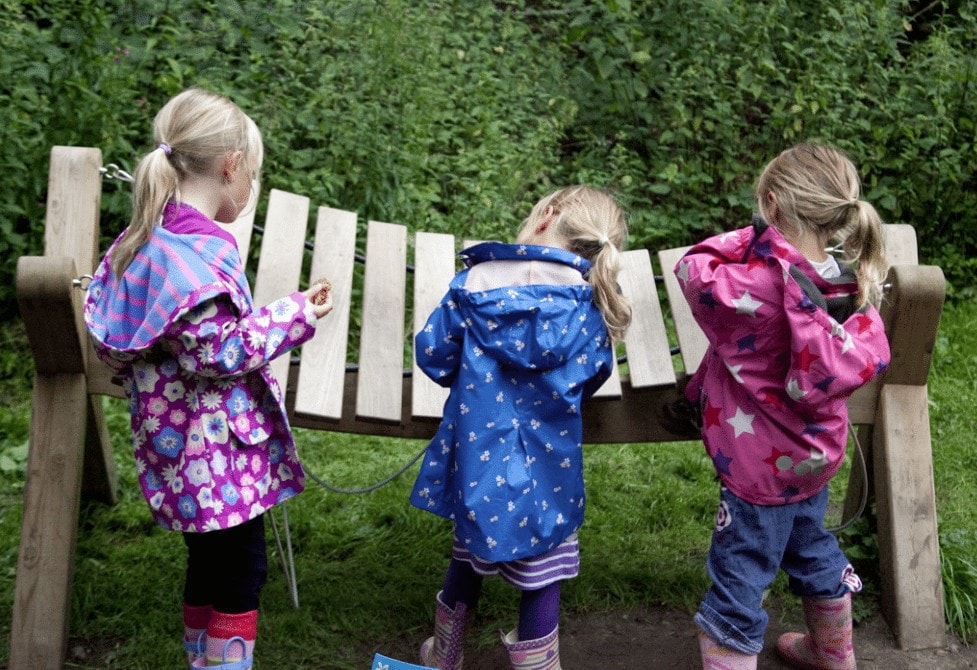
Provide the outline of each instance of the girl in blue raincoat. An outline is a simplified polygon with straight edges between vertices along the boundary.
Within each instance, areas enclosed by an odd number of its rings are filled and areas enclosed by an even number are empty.
[[[421,663],[444,670],[461,668],[466,616],[477,604],[483,576],[498,575],[522,591],[518,628],[503,637],[514,669],[559,669],[558,636],[560,581],[578,575],[579,557],[576,533],[584,519],[581,404],[610,376],[614,362],[613,342],[622,337],[630,322],[631,308],[615,282],[628,229],[622,211],[610,194],[584,186],[572,186],[547,195],[534,206],[514,244],[491,242],[472,246],[461,253],[467,267],[452,280],[449,290],[414,341],[417,363],[430,378],[450,389],[439,430],[428,447],[410,500],[413,505],[454,521],[453,553],[442,590],[437,596],[435,634],[421,646]]]

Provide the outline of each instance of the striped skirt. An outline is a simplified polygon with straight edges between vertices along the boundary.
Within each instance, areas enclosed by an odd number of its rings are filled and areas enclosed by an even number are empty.
[[[472,554],[456,537],[452,549],[452,557],[469,563],[478,574],[485,576],[499,575],[507,582],[521,590],[536,590],[558,581],[576,577],[579,573],[579,550],[577,534],[575,532],[554,549],[535,557],[505,562],[488,562]]]

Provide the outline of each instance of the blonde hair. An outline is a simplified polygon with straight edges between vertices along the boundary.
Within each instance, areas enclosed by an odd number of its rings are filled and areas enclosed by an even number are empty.
[[[875,208],[868,202],[861,199],[859,178],[854,164],[845,153],[836,148],[815,143],[803,143],[784,151],[767,165],[757,182],[756,197],[760,213],[770,223],[778,227],[792,226],[812,232],[822,244],[832,241],[840,245],[843,254],[840,260],[852,266],[858,281],[860,307],[868,303],[878,305],[881,299],[883,282],[888,271],[885,255],[882,221]],[[771,193],[775,195],[772,203],[766,196]]]
[[[180,202],[180,184],[186,175],[208,175],[219,169],[218,159],[236,151],[241,151],[242,167],[256,178],[263,160],[263,145],[260,132],[253,120],[228,98],[199,88],[190,88],[169,100],[156,115],[153,125],[153,149],[140,160],[135,169],[133,183],[133,212],[129,226],[113,252],[112,268],[116,276],[121,276],[141,246],[148,240],[154,226],[159,224],[166,204],[170,201]]]
[[[625,216],[615,199],[604,191],[581,185],[576,185],[557,190],[538,201],[524,222],[521,237],[548,219],[555,235],[565,242],[566,248],[591,262],[592,266],[587,278],[593,289],[594,300],[612,337],[617,340],[622,339],[631,321],[631,303],[622,295],[617,280],[620,264],[620,252],[625,248],[628,232]]]

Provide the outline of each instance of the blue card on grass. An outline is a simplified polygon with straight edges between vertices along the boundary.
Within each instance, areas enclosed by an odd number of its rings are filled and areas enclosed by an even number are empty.
[[[434,668],[413,664],[386,657],[381,654],[377,653],[373,660],[372,670],[437,670]]]

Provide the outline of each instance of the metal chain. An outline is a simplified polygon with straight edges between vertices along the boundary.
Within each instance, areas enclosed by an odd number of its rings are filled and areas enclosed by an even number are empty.
[[[133,183],[133,176],[113,162],[103,167],[99,167],[99,171],[105,180],[111,180],[115,179],[129,183]]]

